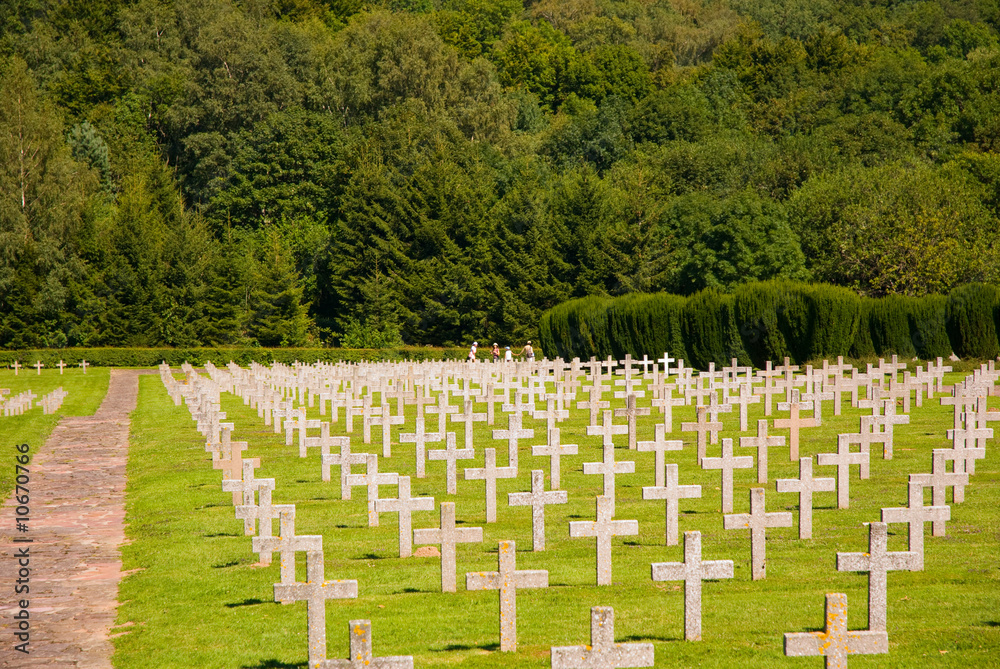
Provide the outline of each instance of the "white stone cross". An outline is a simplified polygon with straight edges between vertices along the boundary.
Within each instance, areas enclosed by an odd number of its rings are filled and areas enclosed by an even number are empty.
[[[641,667],[650,667],[654,665],[654,648],[652,643],[614,643],[614,612],[612,607],[592,607],[591,612],[591,641],[589,645],[579,646],[551,647],[551,669],[611,669]]]
[[[496,467],[496,450],[488,447],[485,451],[484,468],[465,468],[464,473],[465,480],[485,480],[486,516],[487,523],[496,522],[496,480],[501,479],[508,479],[517,477],[517,470],[513,467]]]
[[[751,383],[742,383],[739,387],[739,396],[731,398],[730,402],[739,406],[740,418],[740,431],[744,432],[748,430],[748,409],[750,404],[760,403],[760,397],[753,394],[753,389]]]
[[[492,430],[492,438],[496,440],[504,439],[508,439],[508,465],[517,471],[519,466],[518,454],[519,446],[519,438],[534,438],[534,429],[527,429],[522,427],[522,418],[520,413],[515,412],[508,415],[508,428],[505,430]]]
[[[910,417],[907,415],[897,415],[895,400],[890,398],[889,400],[881,400],[884,413],[879,415],[876,409],[873,414],[873,425],[880,425],[885,436],[884,447],[884,459],[888,460],[892,459],[893,439],[893,425],[908,424]]]
[[[67,365],[65,363],[61,358],[59,362],[57,365],[60,369],[60,375],[64,375],[64,369]]]
[[[295,505],[274,505],[279,515],[279,530],[280,536],[258,536],[252,538],[252,550],[260,555],[260,563],[269,565],[274,552],[278,552],[281,558],[280,567],[280,583],[285,584],[295,583],[295,552],[322,552],[322,535],[295,535]],[[283,600],[283,604],[291,604],[292,600]]]
[[[702,561],[701,533],[697,531],[687,531],[684,535],[684,563],[651,563],[651,576],[653,581],[685,580],[684,601],[685,639],[689,641],[701,641],[702,597],[702,580],[730,579],[734,577],[734,564],[732,560]]]
[[[559,411],[556,407],[555,399],[550,397],[546,401],[546,409],[543,411],[537,411],[533,412],[532,417],[537,420],[545,420],[547,431],[556,427],[556,422],[565,420],[569,415],[569,411],[564,409]]]
[[[724,530],[749,528],[751,532],[751,556],[752,580],[758,580],[766,577],[766,528],[781,527],[791,527],[793,523],[792,513],[787,512],[777,512],[767,513],[765,503],[765,492],[763,488],[752,488],[750,492],[750,504],[751,510],[749,514],[733,514],[724,516]]]
[[[347,477],[347,486],[364,486],[367,491],[368,513],[368,527],[379,527],[379,517],[376,502],[379,498],[379,485],[395,485],[398,481],[398,473],[379,473],[378,468],[378,454],[366,454],[366,474],[352,474]]]
[[[602,392],[608,388],[596,382],[592,385],[586,388],[590,398],[587,402],[577,402],[576,408],[581,409],[589,409],[590,415],[588,425],[597,426],[597,417],[600,410],[610,408],[610,401],[601,401]]]
[[[869,551],[865,553],[837,553],[837,571],[868,572],[869,590],[869,629],[873,631],[885,631],[887,612],[887,572],[891,570],[920,570],[920,555],[911,551],[900,551],[888,552],[887,547],[887,524],[883,522],[874,522],[869,524]]]
[[[799,539],[812,539],[813,493],[818,492],[831,492],[836,490],[836,480],[832,478],[814,478],[812,472],[812,459],[808,457],[803,457],[799,459],[800,466],[798,479],[780,479],[776,481],[776,491],[780,493],[799,493]]]
[[[919,570],[923,570],[924,540],[924,522],[945,521],[950,520],[950,507],[946,505],[934,506],[923,506],[923,488],[922,484],[912,481],[908,485],[908,507],[881,508],[881,521],[887,523],[908,523],[908,550],[920,554]]]
[[[627,406],[624,408],[618,408],[614,410],[614,417],[627,417],[628,441],[630,450],[636,450],[637,421],[637,417],[650,415],[650,408],[637,408],[637,399],[635,394],[628,394],[627,399]]]
[[[473,449],[473,426],[474,422],[485,422],[488,416],[484,413],[477,413],[473,411],[474,403],[471,399],[464,400],[464,412],[451,416],[451,422],[456,423],[465,423],[463,448],[467,449]]]
[[[773,447],[784,446],[786,439],[782,436],[768,436],[768,420],[766,419],[758,420],[757,437],[740,437],[740,444],[741,448],[757,448],[757,483],[767,483],[768,479],[768,448]]]
[[[399,546],[399,558],[411,557],[412,551],[412,511],[433,511],[435,505],[433,497],[411,497],[410,476],[399,476],[397,480],[398,493],[396,498],[385,498],[377,499],[375,505],[376,512],[393,512],[398,514]]]
[[[603,458],[601,462],[583,464],[583,474],[588,475],[603,475],[603,495],[609,499],[611,516],[615,515],[615,488],[617,474],[634,473],[635,469],[634,461],[615,462],[614,445],[603,445]]]
[[[985,448],[972,446],[970,444],[976,444],[978,440],[993,436],[993,428],[968,428],[966,429],[954,429],[946,431],[946,436],[952,440],[953,446],[947,458],[955,462],[956,471],[967,473],[971,475],[975,475],[975,460],[985,458]]]
[[[261,520],[260,536],[268,536],[272,534],[272,525],[271,520],[279,516],[272,503],[272,494],[275,488],[275,478],[261,479],[254,478],[252,485],[257,492],[256,504],[252,493],[243,500],[247,503],[235,506],[235,517],[239,520],[244,520],[244,531],[246,536],[252,536],[257,533],[256,520]]]
[[[568,492],[560,490],[545,491],[544,470],[531,470],[531,492],[508,493],[508,506],[532,506],[532,527],[533,551],[541,551],[545,549],[545,504],[565,504],[568,500]]]
[[[628,434],[628,425],[613,425],[612,411],[606,410],[603,413],[603,422],[601,427],[589,425],[587,427],[587,436],[602,436],[602,445],[606,446],[610,444],[613,445],[613,435]]]
[[[824,656],[826,669],[847,669],[848,655],[888,654],[888,634],[884,631],[848,631],[847,622],[847,594],[834,593],[826,595],[824,632],[788,633],[784,634],[784,652],[786,656],[794,657],[809,656]]]
[[[440,433],[430,433],[426,432],[424,415],[418,413],[415,423],[415,433],[399,433],[399,439],[400,443],[414,443],[415,447],[415,466],[417,479],[426,477],[426,443],[433,443],[443,441],[443,435]]]
[[[670,463],[664,466],[664,484],[651,487],[643,487],[643,500],[649,500],[664,499],[665,503],[666,530],[665,531],[666,545],[676,545],[678,541],[678,528],[679,500],[689,498],[701,498],[701,485],[679,485],[679,469],[677,464]]]
[[[772,397],[782,390],[782,387],[774,382],[775,378],[781,375],[779,371],[772,369],[772,363],[770,360],[766,362],[765,370],[760,370],[756,373],[757,377],[765,379],[763,385],[754,389],[755,394],[764,395],[764,416],[771,416],[773,404]]]
[[[736,468],[747,469],[753,468],[754,461],[752,456],[734,456],[733,449],[733,439],[725,437],[722,441],[722,457],[707,457],[702,460],[702,468],[707,470],[714,469],[721,469],[721,501],[723,513],[733,513],[733,473]]]
[[[932,449],[932,473],[909,474],[909,483],[917,483],[932,490],[932,506],[946,506],[946,493],[948,487],[953,487],[953,503],[962,503],[964,499],[964,487],[969,485],[969,474],[964,472],[947,472],[946,458],[951,451],[947,449]],[[935,520],[932,524],[932,536],[945,536],[945,520]]]
[[[612,564],[611,539],[615,536],[632,536],[638,534],[638,520],[613,520],[613,499],[603,495],[596,498],[596,521],[570,521],[569,530],[570,537],[595,537],[597,548],[597,585],[612,585]]]
[[[426,413],[438,414],[438,428],[437,433],[442,434],[446,434],[446,422],[449,414],[454,414],[459,412],[459,408],[448,403],[448,391],[443,389],[438,393],[437,404],[429,406],[425,409]]]
[[[559,489],[561,486],[561,455],[576,455],[578,452],[578,444],[560,444],[560,428],[555,428],[548,432],[548,440],[546,445],[540,445],[532,446],[532,455],[537,457],[548,456],[550,459],[550,477],[552,489]]]
[[[500,541],[498,550],[499,556],[499,570],[495,572],[474,572],[466,574],[466,587],[467,591],[484,590],[498,590],[500,606],[500,651],[505,652],[512,652],[517,650],[516,605],[516,593],[519,588],[548,588],[548,570],[516,570],[516,547],[514,541]]]
[[[349,625],[349,659],[327,659],[320,664],[318,669],[414,669],[413,656],[389,656],[377,657],[373,656],[370,620],[350,620]]]
[[[14,368],[15,373],[15,377],[19,375],[19,370],[22,366],[19,363],[19,361],[15,360],[12,365],[9,365]]]
[[[682,432],[697,432],[697,461],[699,466],[706,455],[708,442],[707,435],[711,432],[713,435],[713,443],[719,430],[722,430],[724,426],[721,422],[708,422],[707,407],[700,406],[696,408],[697,418],[697,422],[682,422],[681,427]]]
[[[652,406],[659,408],[664,417],[663,424],[667,433],[673,431],[672,423],[673,419],[673,407],[678,406],[682,406],[686,403],[683,397],[673,397],[674,386],[663,386],[662,392],[659,398],[652,400]]]
[[[783,402],[778,404],[778,409],[782,411],[789,411],[791,416],[787,419],[774,419],[773,424],[776,429],[790,429],[789,443],[790,453],[790,462],[799,459],[799,432],[801,428],[818,426],[818,422],[814,417],[806,418],[800,417],[800,411],[810,409],[813,403],[800,401],[799,391],[792,389],[791,394],[792,398],[790,402]]]
[[[341,496],[345,500],[351,500],[351,487],[348,483],[348,478],[351,474],[351,466],[355,464],[367,464],[367,453],[359,453],[355,454],[351,452],[350,437],[336,437],[341,451],[336,454],[321,454],[322,481],[330,481],[330,466],[338,466],[340,470]]]
[[[430,528],[414,529],[413,534],[414,544],[435,544],[441,546],[441,580],[442,592],[456,592],[456,544],[461,543],[477,543],[483,541],[483,531],[481,527],[470,527],[456,528],[455,517],[455,502],[442,502],[440,506],[440,528]]]
[[[386,458],[391,457],[391,437],[393,425],[403,425],[406,418],[402,415],[393,415],[389,404],[384,401],[381,405],[381,413],[371,419],[369,424],[381,426],[382,437],[382,457]]]
[[[340,599],[357,598],[358,585],[356,580],[324,580],[324,557],[322,551],[309,551],[307,555],[307,579],[305,583],[299,582],[287,584],[274,584],[275,601],[307,601],[308,637],[308,658],[310,667],[319,667],[326,659],[326,619],[325,602],[330,599]]]
[[[254,478],[254,469],[259,466],[259,458],[242,458],[241,463],[241,473],[240,478],[231,478],[222,480],[222,491],[233,493],[234,506],[253,506],[259,479]],[[254,526],[252,520],[244,520],[245,534],[252,535]],[[233,446],[246,442],[232,442]]]
[[[471,459],[475,457],[475,450],[471,448],[456,449],[456,434],[450,431],[446,436],[445,442],[447,448],[427,451],[427,456],[429,460],[446,460],[446,467],[447,489],[448,494],[457,494],[457,460],[464,459]]]
[[[37,360],[34,366],[35,366],[37,371],[37,375],[40,375],[40,372],[41,368],[45,366],[39,359],[38,362]]]
[[[655,474],[655,486],[660,487],[664,486],[664,474],[665,452],[670,451],[679,451],[683,449],[684,444],[682,440],[666,440],[665,435],[666,427],[662,424],[656,424],[654,427],[654,441],[639,441],[636,448],[642,452],[654,451],[655,455],[655,462],[654,466]]]
[[[863,470],[868,467],[869,454],[864,452],[853,452],[850,448],[849,435],[838,435],[838,448],[837,453],[822,453],[817,455],[817,461],[820,466],[837,466],[837,481],[838,509],[848,509],[850,497],[849,492],[850,467],[857,464]],[[859,471],[859,479],[862,472]]]

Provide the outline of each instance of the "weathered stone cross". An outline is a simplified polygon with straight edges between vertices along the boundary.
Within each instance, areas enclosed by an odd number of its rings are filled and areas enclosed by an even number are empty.
[[[597,585],[612,585],[612,570],[611,539],[615,536],[630,536],[638,534],[638,520],[613,520],[613,498],[601,495],[596,498],[596,521],[571,521],[569,528],[570,537],[595,537],[597,546]]]
[[[485,451],[484,468],[466,468],[464,472],[465,480],[485,480],[486,516],[487,523],[496,522],[496,480],[514,478],[518,475],[515,467],[496,467],[496,452],[494,448],[487,448]]]
[[[533,551],[541,551],[545,549],[545,504],[565,504],[568,500],[568,492],[560,490],[545,491],[544,476],[544,470],[531,470],[531,492],[508,493],[508,506],[532,506],[532,529]]]
[[[888,552],[887,547],[887,524],[883,522],[874,522],[869,524],[869,551],[865,553],[837,553],[837,571],[868,571],[869,591],[869,629],[873,631],[885,631],[887,611],[887,572],[891,570],[920,570],[920,556],[912,551],[902,551]]]
[[[551,669],[613,669],[629,667],[650,667],[654,665],[654,646],[650,643],[623,643],[619,644],[614,642],[614,612],[612,607],[592,607],[591,612],[591,640],[590,645],[581,646],[551,647]]]
[[[836,480],[832,478],[814,478],[812,474],[812,459],[808,457],[803,457],[799,459],[800,466],[798,479],[780,479],[776,481],[776,491],[780,493],[799,493],[799,539],[811,539],[812,531],[813,493],[823,491],[834,491],[836,487]]]
[[[455,517],[455,502],[442,502],[440,506],[440,528],[422,528],[413,530],[414,544],[436,544],[441,546],[441,580],[442,592],[456,592],[456,544],[461,543],[472,543],[483,542],[483,531],[481,527],[470,527],[456,528]]]
[[[411,516],[413,511],[433,511],[435,505],[433,497],[411,497],[410,476],[399,476],[397,480],[398,491],[396,498],[385,498],[377,499],[375,505],[376,512],[393,512],[398,514],[399,546],[399,557],[403,558],[412,556],[412,527]]]
[[[826,669],[847,669],[848,655],[883,654],[888,653],[888,634],[884,631],[847,631],[847,594],[826,594],[825,624],[823,632],[789,633],[784,634],[784,652],[786,656],[794,657],[807,656],[824,656]]]
[[[723,513],[732,513],[733,507],[733,473],[735,468],[744,468],[749,469],[753,467],[753,456],[733,456],[733,439],[725,437],[722,441],[722,457],[707,457],[702,460],[702,469],[721,469],[721,504]]]
[[[532,446],[532,455],[537,457],[544,456],[549,456],[550,460],[550,475],[551,485],[553,489],[559,489],[561,486],[561,455],[576,455],[578,452],[578,444],[560,444],[560,428],[555,428],[548,432],[548,443],[545,445],[540,445]]]
[[[679,485],[679,469],[677,464],[670,463],[665,465],[664,469],[665,479],[664,484],[651,487],[643,487],[643,499],[648,500],[665,499],[666,533],[665,531],[666,545],[676,545],[678,541],[678,525],[679,503],[680,499],[701,497],[701,485]]]
[[[773,527],[791,527],[793,523],[792,514],[788,512],[779,512],[765,513],[765,492],[763,488],[752,488],[750,492],[750,504],[751,510],[749,514],[733,514],[724,516],[724,530],[749,528],[751,532],[751,554],[752,580],[758,580],[766,577],[766,528]]]

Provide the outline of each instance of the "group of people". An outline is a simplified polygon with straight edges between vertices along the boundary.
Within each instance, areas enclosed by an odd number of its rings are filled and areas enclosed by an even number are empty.
[[[509,362],[513,360],[514,356],[510,346],[506,346],[502,354],[498,344],[494,342],[491,349],[492,360],[495,363],[500,361],[502,355],[504,361]],[[529,339],[523,348],[516,355],[523,358],[528,361],[533,361],[535,357],[534,350]],[[474,362],[477,358],[478,342],[474,341],[471,347],[467,358],[469,362]]]

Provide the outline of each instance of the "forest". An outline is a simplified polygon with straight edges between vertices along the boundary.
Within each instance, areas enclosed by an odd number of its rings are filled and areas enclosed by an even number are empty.
[[[69,346],[343,346],[450,345],[487,340],[513,344],[538,335],[540,314],[569,299],[663,292],[688,295],[709,287],[726,293],[757,280],[814,281],[846,288],[865,298],[943,294],[966,282],[1000,283],[1000,0],[6,0],[0,4],[0,348],[57,348]]]

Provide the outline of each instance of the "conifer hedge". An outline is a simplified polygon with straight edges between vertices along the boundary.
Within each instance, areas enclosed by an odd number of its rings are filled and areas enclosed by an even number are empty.
[[[668,294],[632,294],[617,298],[589,297],[560,304],[542,315],[540,346],[546,355],[580,359],[647,355],[659,357],[664,351],[702,370],[711,362],[726,364],[733,358],[761,368],[767,360],[779,361],[787,357],[797,364],[816,359],[844,356],[859,358],[895,355],[928,359],[948,356],[954,351],[959,357],[992,358],[1000,354],[1000,289],[993,285],[967,284],[954,289],[949,295],[862,297],[847,288],[790,281],[767,281],[740,285],[729,295],[711,287],[688,297]]]

